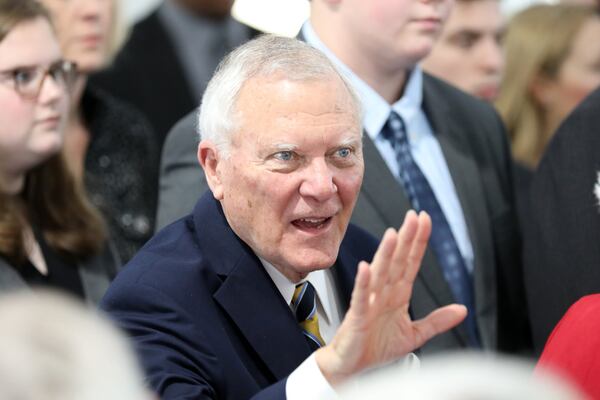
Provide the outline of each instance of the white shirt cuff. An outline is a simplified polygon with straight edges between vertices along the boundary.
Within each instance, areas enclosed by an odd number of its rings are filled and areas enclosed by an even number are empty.
[[[333,399],[337,398],[337,394],[322,374],[316,362],[314,353],[291,373],[286,382],[286,394],[287,400],[325,399]]]

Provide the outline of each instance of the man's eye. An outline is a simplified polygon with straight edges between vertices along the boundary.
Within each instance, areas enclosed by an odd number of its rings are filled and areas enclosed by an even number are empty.
[[[294,153],[291,151],[281,151],[279,152],[274,154],[274,158],[281,161],[290,161],[294,159]]]
[[[346,158],[350,156],[352,152],[350,148],[340,148],[342,149],[338,149],[336,153],[340,158]]]

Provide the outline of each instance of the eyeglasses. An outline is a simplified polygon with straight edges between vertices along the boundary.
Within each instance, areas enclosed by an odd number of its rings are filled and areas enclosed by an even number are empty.
[[[29,99],[36,99],[39,95],[43,85],[47,76],[51,76],[55,83],[69,92],[72,87],[78,74],[76,64],[71,61],[60,60],[45,68],[39,67],[18,67],[10,70],[0,71],[0,82],[9,84],[23,97]]]

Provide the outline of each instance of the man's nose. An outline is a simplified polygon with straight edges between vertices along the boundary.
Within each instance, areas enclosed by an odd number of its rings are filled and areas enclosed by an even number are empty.
[[[339,190],[334,182],[334,175],[332,169],[324,159],[316,159],[311,161],[310,165],[306,168],[302,183],[301,184],[299,190],[300,194],[304,197],[309,197],[321,202],[327,200]]]
[[[504,54],[502,49],[500,45],[495,38],[489,38],[486,40],[484,40],[480,49],[479,59],[483,68],[488,71],[495,73],[502,73],[504,66]]]

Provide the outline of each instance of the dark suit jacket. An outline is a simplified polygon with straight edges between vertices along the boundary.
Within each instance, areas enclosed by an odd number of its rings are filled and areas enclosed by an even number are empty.
[[[208,190],[208,185],[201,167],[197,159],[197,148],[199,140],[197,125],[198,117],[198,112],[191,112],[176,124],[169,133],[164,144],[161,158],[157,215],[156,226],[157,231],[176,220],[190,213],[197,199]]]
[[[525,221],[525,273],[527,296],[531,317],[535,349],[539,354],[551,331],[570,306],[583,296],[600,292],[600,207],[593,191],[600,167],[600,88],[579,105],[558,129],[540,163],[530,188],[531,214]]]
[[[285,398],[285,379],[311,352],[288,306],[253,251],[236,236],[227,223],[220,205],[208,191],[198,202],[193,213],[162,230],[149,242],[116,279],[103,300],[102,307],[131,335],[146,371],[151,386],[162,399],[247,399],[255,395],[260,398]],[[342,302],[347,308],[358,261],[364,259],[370,261],[377,245],[376,240],[358,228],[350,226],[341,247],[334,270]]]
[[[171,38],[158,15],[156,10],[134,26],[129,38],[114,60],[109,68],[91,77],[91,82],[116,96],[134,105],[148,117],[157,136],[157,143],[161,149],[166,135],[174,124],[185,115],[198,106],[196,98],[186,80],[182,64],[178,58]],[[255,36],[258,32],[248,27],[248,38]]]
[[[524,302],[523,283],[520,259],[520,241],[512,185],[511,159],[503,125],[494,110],[488,105],[429,75],[424,73],[423,90],[423,107],[447,162],[465,218],[474,253],[474,284],[477,319],[483,348],[508,351],[519,351],[530,346],[530,341]],[[412,207],[401,186],[393,176],[371,139],[365,135],[364,142],[365,176],[358,201],[351,220],[379,238],[388,226],[399,227],[407,210]],[[428,249],[414,288],[410,310],[419,319],[438,307],[454,302],[450,289],[444,278],[435,255]],[[452,331],[434,338],[422,348],[422,353],[466,347],[466,331],[462,325]]]
[[[529,352],[531,341],[524,296],[520,241],[513,191],[511,158],[503,126],[495,111],[488,105],[429,75],[424,73],[424,109],[439,141],[450,170],[465,217],[474,252],[474,277],[477,313],[482,341],[485,348],[510,352]],[[190,210],[194,201],[207,187],[203,172],[196,158],[197,134],[195,113],[190,113],[173,128],[166,141],[162,156],[157,226],[164,226]],[[387,227],[399,227],[410,204],[402,188],[393,176],[370,138],[363,135],[365,176],[352,221],[379,238]],[[434,254],[427,251],[415,288],[411,308],[415,317],[422,317],[436,308],[454,301]],[[466,332],[462,326],[433,339],[422,349],[424,353],[466,347]]]

